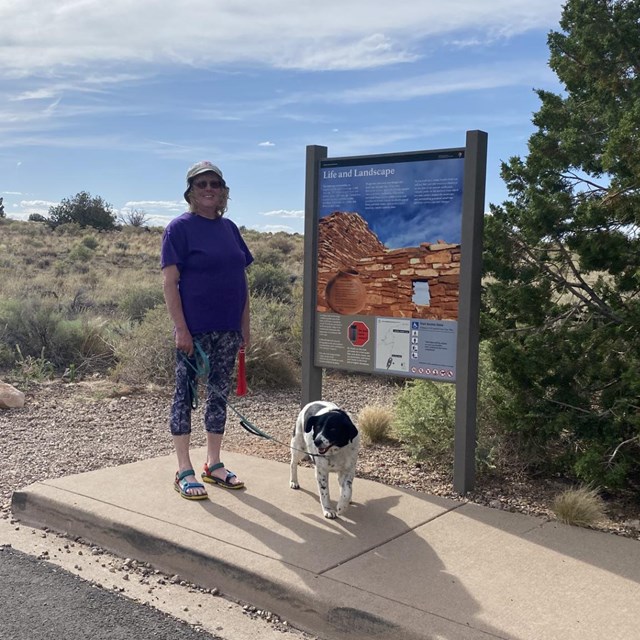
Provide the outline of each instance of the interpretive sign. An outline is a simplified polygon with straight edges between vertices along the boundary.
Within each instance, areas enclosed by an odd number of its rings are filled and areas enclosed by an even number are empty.
[[[302,389],[301,405],[322,398],[322,370],[330,368],[451,382],[456,384],[454,489],[463,494],[473,488],[475,475],[475,449],[482,239],[487,150],[487,133],[467,130],[465,147],[461,148],[368,156],[329,158],[326,147],[307,146],[303,312]]]
[[[464,149],[373,156],[323,159],[319,164],[318,238],[316,311],[318,315],[315,351],[315,366],[436,379],[451,382],[455,380],[456,345],[460,268],[460,250],[464,165]],[[353,343],[349,335],[355,317],[373,338],[362,344]]]

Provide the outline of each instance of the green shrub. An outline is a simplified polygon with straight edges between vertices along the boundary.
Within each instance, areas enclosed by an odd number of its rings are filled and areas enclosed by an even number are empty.
[[[394,428],[397,435],[416,458],[434,456],[452,460],[454,445],[456,392],[455,385],[425,380],[413,380],[406,383],[404,388],[396,397]],[[488,353],[488,345],[482,343],[480,347],[477,414],[477,435],[476,462],[479,471],[491,469],[497,466],[501,449],[508,444],[504,428],[496,418],[497,408],[504,391],[497,382]]]
[[[251,296],[251,342],[246,354],[247,370],[247,380],[250,387],[287,387],[299,383],[299,370],[295,356],[296,346],[291,334],[291,326],[294,320],[295,308],[281,301],[265,296]]]
[[[267,245],[261,245],[252,250],[255,261],[252,268],[254,268],[258,265],[263,265],[267,264],[278,267],[282,265],[283,257],[282,253],[276,249]]]
[[[0,309],[0,322],[4,327],[2,338],[5,345],[19,348],[22,357],[45,358],[52,363],[56,370],[62,370],[71,364],[86,371],[101,370],[111,365],[113,360],[113,351],[105,339],[106,327],[102,319],[83,316],[73,319],[66,318],[59,304],[54,301],[30,298],[24,301],[7,301]]]
[[[428,456],[451,456],[453,450],[455,419],[455,389],[453,385],[423,380],[410,380],[396,398],[394,429],[399,438],[416,458],[424,458]]]
[[[43,382],[52,378],[55,370],[54,365],[44,357],[44,348],[40,356],[36,358],[32,356],[23,356],[19,347],[16,347],[17,357],[15,361],[15,367],[17,375],[26,386],[31,382]]]
[[[303,289],[300,284],[296,284],[293,289],[292,299],[289,306],[291,320],[288,331],[288,351],[298,365],[302,364],[303,325]]]
[[[68,260],[75,263],[81,263],[83,264],[90,260],[93,256],[93,252],[91,249],[81,242],[73,246],[69,253]]]
[[[301,324],[301,299],[294,299],[292,303],[288,303],[262,295],[258,296],[251,295],[251,322],[252,340],[267,336],[271,337],[274,343],[278,345],[278,350],[283,352],[295,363],[301,363],[301,327],[299,334],[295,331]]]
[[[148,384],[169,385],[174,383],[175,361],[175,343],[173,335],[173,324],[165,307],[158,306],[148,311],[140,323],[134,326],[127,332],[115,340],[115,352],[118,363],[113,372],[113,376],[120,381],[132,384]]]
[[[97,239],[93,236],[89,235],[85,236],[81,239],[82,246],[83,245],[92,250],[94,250],[98,247],[99,243]]]
[[[588,483],[596,483],[603,487],[614,488],[623,488],[637,467],[632,464],[633,457],[619,455],[611,460],[611,449],[606,447],[603,443],[594,440],[581,443],[580,450],[575,453],[575,460],[573,464],[572,471],[579,480]],[[629,446],[633,448],[633,442],[628,442]]]
[[[2,341],[13,350],[18,348],[23,356],[39,357],[43,348],[47,351],[56,332],[61,316],[59,305],[54,301],[32,298],[28,298],[23,301],[13,300],[5,300],[0,308],[0,323],[3,327]]]
[[[0,370],[4,370],[13,367],[16,361],[16,355],[15,351],[10,348],[9,345],[0,339]]]
[[[104,371],[113,365],[115,361],[114,349],[106,337],[108,329],[106,322],[100,318],[87,316],[83,314],[74,319],[62,319],[59,324],[52,350],[51,349],[52,360],[58,368],[65,368],[72,365],[77,372]]]
[[[269,245],[285,256],[289,255],[296,247],[295,237],[284,232],[278,232],[269,238]]]
[[[250,290],[254,296],[265,296],[285,301],[290,300],[292,291],[291,277],[282,267],[266,263],[268,264],[253,264],[248,271],[248,278]]]
[[[252,330],[252,336],[250,345],[246,355],[246,375],[249,388],[267,387],[272,388],[284,388],[294,386],[300,382],[299,374],[295,362],[273,335],[265,334]]]
[[[68,222],[55,226],[55,231],[57,234],[69,236],[79,236],[83,231],[82,227],[78,223],[74,222]]]
[[[114,371],[114,376],[117,380],[130,383],[174,384],[175,346],[173,335],[173,324],[164,306],[157,306],[146,313],[141,323],[132,327],[115,340],[115,348],[118,364]],[[264,298],[252,299],[252,327],[251,342],[246,354],[246,368],[248,385],[253,388],[266,387],[274,388],[292,386],[299,383],[299,370],[287,349],[288,331],[291,322],[290,311],[284,303]]]
[[[160,285],[157,286],[133,287],[126,291],[119,303],[120,310],[131,320],[140,322],[148,311],[164,303],[163,291]]]

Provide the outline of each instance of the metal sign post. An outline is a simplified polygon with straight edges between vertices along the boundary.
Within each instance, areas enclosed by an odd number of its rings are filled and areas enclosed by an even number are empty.
[[[475,480],[476,425],[479,339],[479,321],[482,261],[482,240],[484,212],[487,148],[487,133],[480,131],[468,131],[466,141],[461,244],[462,244],[460,281],[459,316],[459,326],[456,359],[456,393],[454,471],[454,490],[463,495],[474,488]]]
[[[317,226],[318,218],[319,186],[318,168],[320,160],[327,158],[327,148],[322,146],[308,146],[306,153],[305,229],[304,234],[303,299],[302,375],[301,406],[305,406],[309,402],[322,399],[322,368],[315,366],[314,349],[316,330],[316,297],[317,275]]]

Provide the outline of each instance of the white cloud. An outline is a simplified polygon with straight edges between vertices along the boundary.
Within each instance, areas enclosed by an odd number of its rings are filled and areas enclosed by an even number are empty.
[[[8,215],[13,219],[27,220],[29,216],[34,213],[46,216],[48,213],[50,207],[60,204],[59,202],[54,202],[43,200],[22,200],[12,205],[12,211]]]
[[[458,41],[486,40],[514,35],[533,28],[557,22],[562,4],[560,0],[450,0],[408,0],[372,5],[369,0],[327,0],[320,4],[311,0],[274,0],[266,4],[250,0],[223,0],[214,5],[204,0],[191,0],[188,5],[157,0],[110,0],[57,0],[24,0],[19,3],[3,3],[0,7],[0,20],[5,34],[11,34],[7,44],[0,46],[0,68],[16,77],[38,71],[48,73],[106,62],[116,64],[185,64],[210,68],[219,65],[252,63],[271,67],[305,69],[363,69],[414,60],[419,54],[417,44],[455,33]],[[122,38],[122,24],[137,25],[135,38]]]
[[[270,141],[259,142],[258,146],[265,147],[274,147],[276,146],[275,143],[274,143]]]
[[[379,33],[370,36],[366,36],[356,41],[338,42],[329,47],[318,47],[316,42],[312,41],[300,50],[293,50],[287,55],[275,60],[275,66],[283,68],[315,70],[345,70],[364,69],[394,64],[411,62],[419,58],[419,54],[404,50],[399,43],[395,44],[392,39]]]
[[[269,217],[290,218],[300,219],[304,219],[304,210],[275,210],[267,212],[262,212],[258,215]]]
[[[348,89],[328,95],[316,95],[313,99],[342,103],[349,103],[401,101],[421,97],[467,91],[477,91],[514,86],[533,86],[554,81],[555,75],[546,67],[541,67],[539,62],[528,65],[519,60],[516,64],[506,61],[498,65],[478,67],[466,67],[406,78]]]
[[[146,226],[159,226],[166,227],[169,222],[171,221],[172,217],[157,215],[150,215],[147,220]]]
[[[130,210],[135,209],[148,211],[149,210],[153,211],[158,210],[176,211],[177,210],[182,211],[185,206],[183,202],[175,201],[128,201],[123,205],[122,209]]]
[[[46,207],[47,209],[51,206],[55,206],[59,204],[59,202],[53,202],[41,200],[22,200],[17,204],[22,208],[39,208]]]
[[[104,94],[108,93],[110,85],[117,86],[127,83],[134,83],[143,80],[145,76],[125,73],[113,74],[97,74],[93,73],[62,82],[58,81],[50,81],[45,77],[43,86],[33,89],[26,90],[15,95],[8,95],[8,101],[25,101],[48,100],[59,97],[68,92],[95,94]]]
[[[253,225],[250,227],[258,231],[275,233],[279,232],[294,233],[300,233],[295,229],[286,225]]]

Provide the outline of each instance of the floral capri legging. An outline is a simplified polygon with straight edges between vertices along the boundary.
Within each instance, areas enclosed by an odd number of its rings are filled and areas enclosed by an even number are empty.
[[[230,390],[231,378],[234,368],[237,354],[242,341],[241,333],[237,331],[216,331],[193,335],[194,344],[198,342],[209,360],[209,374],[206,382],[207,392],[204,419],[206,432],[217,434],[224,434],[227,410],[226,401]],[[176,381],[175,392],[170,418],[170,428],[172,435],[185,435],[191,433],[192,385],[196,376],[196,364],[195,357],[189,359],[182,352],[176,351],[175,377]]]

